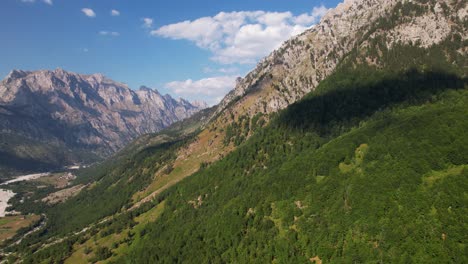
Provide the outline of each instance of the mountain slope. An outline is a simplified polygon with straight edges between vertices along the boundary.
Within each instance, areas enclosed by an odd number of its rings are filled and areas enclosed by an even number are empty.
[[[466,6],[455,1],[448,6],[444,1],[427,1],[411,2],[407,1],[356,0],[346,1],[327,13],[318,25],[290,40],[260,63],[252,72],[238,82],[235,89],[228,94],[218,106],[210,121],[192,143],[177,152],[178,159],[172,164],[178,169],[167,177],[179,180],[189,176],[200,168],[200,164],[213,162],[223,157],[255,133],[255,129],[267,123],[271,115],[300,99],[307,93],[316,89],[317,85],[334,71],[339,63],[353,52],[364,52],[356,64],[366,63],[380,68],[385,67],[392,63],[395,56],[393,47],[405,46],[426,47],[441,45],[447,46],[447,55],[438,53],[433,62],[452,60],[466,55],[466,23],[467,17]],[[164,184],[156,179],[153,184],[137,195],[137,199],[153,197]],[[409,24],[417,39],[402,38],[397,36],[406,36]],[[408,68],[416,63],[405,59]],[[441,30],[431,30],[435,23]],[[416,32],[429,32],[419,36]],[[462,64],[458,69],[464,69]]]
[[[182,99],[177,101],[167,95],[161,95],[157,91],[144,87],[134,91],[123,84],[112,81],[99,74],[83,75],[71,73],[58,69],[54,71],[43,71],[29,72],[13,70],[0,84],[0,131],[2,135],[2,144],[6,145],[3,155],[9,155],[20,160],[16,162],[2,162],[0,166],[16,165],[21,166],[21,159],[37,160],[38,163],[45,161],[51,165],[65,165],[74,162],[94,160],[92,158],[84,160],[91,152],[96,158],[107,156],[121,148],[139,135],[156,132],[173,123],[188,117],[202,108]],[[36,153],[30,143],[38,147]],[[37,169],[45,169],[40,166],[30,166]],[[17,139],[13,144],[11,138]]]
[[[44,231],[26,240],[16,249],[28,262],[94,260],[108,259],[119,263],[252,262],[298,263],[303,262],[424,262],[441,261],[466,262],[465,250],[466,194],[466,169],[468,152],[465,134],[467,109],[466,48],[466,3],[451,2],[443,8],[443,1],[357,1],[346,1],[340,12],[350,18],[355,17],[381,16],[361,23],[363,30],[356,33],[349,49],[315,87],[292,81],[288,89],[278,89],[268,78],[301,80],[296,72],[315,73],[313,67],[280,61],[277,67],[292,68],[287,72],[275,71],[274,60],[258,69],[265,69],[265,74],[251,73],[257,80],[237,96],[235,91],[228,96],[207,123],[202,122],[201,132],[148,148],[126,157],[126,164],[111,168],[99,175],[94,186],[68,202],[46,210],[51,217]],[[433,21],[450,21],[449,33],[426,46],[426,40],[416,43],[393,40],[407,32],[396,30],[411,25],[422,30]],[[275,115],[278,108],[265,95],[286,99],[293,89],[311,92],[302,100]],[[43,239],[66,237],[65,241],[42,248]],[[326,24],[328,14],[315,29],[300,36],[315,39],[316,31]],[[288,50],[301,49],[301,43],[291,40]],[[336,19],[328,26],[340,25],[340,15],[331,12]],[[69,235],[88,226],[89,232]],[[89,207],[91,201],[98,209]],[[100,205],[107,211],[99,212]]]
[[[273,261],[279,263],[302,263],[316,257],[325,262],[413,262],[452,261],[456,263],[466,263],[465,246],[466,198],[463,191],[467,189],[468,155],[464,133],[468,127],[465,117],[467,113],[467,81],[463,90],[449,89],[458,87],[456,78],[448,77],[446,84],[439,81],[433,92],[426,90],[434,77],[429,74],[415,78],[420,81],[426,79],[422,90],[411,90],[412,76],[387,81],[409,91],[405,96],[366,118],[361,117],[362,108],[372,109],[374,89],[383,89],[385,82],[372,85],[366,91],[352,82],[354,98],[348,99],[357,105],[355,113],[348,106],[334,103],[343,98],[340,93],[328,92],[300,103],[289,109],[269,127],[240,147],[225,159],[201,171],[162,195],[164,211],[158,220],[146,226],[144,232],[137,234],[127,256],[122,255],[122,263],[221,262],[261,263]],[[326,117],[322,111],[332,106],[343,107],[340,112],[352,113],[341,120],[341,115]],[[303,116],[303,110],[315,107],[319,101],[325,102],[320,110]],[[352,72],[362,79],[366,76]],[[324,131],[317,136],[317,128]]]
[[[86,246],[92,251],[86,257],[93,259],[103,247],[112,248],[108,240],[115,243],[113,260],[118,263],[231,262],[265,263],[274,260],[280,263],[302,262],[317,258],[326,262],[365,262],[374,261],[397,262],[427,262],[450,259],[457,263],[467,262],[463,250],[465,243],[463,224],[467,219],[464,191],[467,187],[468,145],[464,133],[467,129],[468,81],[450,72],[391,71],[362,66],[354,69],[347,64],[319,86],[316,92],[283,111],[236,150],[220,161],[207,166],[188,178],[162,193],[153,201],[134,211],[123,210],[105,223],[96,226],[87,233],[66,241],[75,245],[70,252],[63,248],[64,244],[38,251],[34,258],[48,258],[61,251],[60,259],[72,253],[82,254]],[[122,166],[134,172],[152,169],[151,163],[161,164],[157,154],[145,151],[137,155],[149,165]],[[60,206],[58,212],[66,210],[68,205]]]

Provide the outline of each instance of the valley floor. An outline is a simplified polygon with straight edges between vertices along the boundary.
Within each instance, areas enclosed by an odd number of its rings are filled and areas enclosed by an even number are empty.
[[[6,189],[0,189],[0,217],[5,217],[7,213],[7,209],[9,205],[9,200],[15,196],[15,194],[13,191]],[[7,181],[0,184],[0,186],[6,186],[13,183],[33,180],[50,175],[50,173],[46,172],[48,173],[42,173],[23,175],[15,177],[12,179]]]

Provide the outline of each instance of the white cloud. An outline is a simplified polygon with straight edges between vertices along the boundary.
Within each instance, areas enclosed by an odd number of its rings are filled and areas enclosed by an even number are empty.
[[[328,10],[326,7],[322,6],[318,7],[314,7],[311,13],[312,14],[303,14],[299,16],[296,17],[294,21],[297,24],[304,25],[313,23],[318,22],[320,18],[324,15],[325,15]]]
[[[143,27],[150,28],[152,27],[153,23],[153,19],[151,18],[142,18],[143,24],[144,22]]]
[[[325,15],[329,9],[322,5],[318,7],[314,7],[312,11],[312,15],[317,21],[321,19],[321,17]]]
[[[43,0],[43,2],[49,5],[53,5],[53,1],[51,0]]]
[[[204,69],[203,67],[203,72],[206,73],[213,73],[217,72],[227,74],[232,74],[237,73],[239,72],[239,68],[235,67],[221,68],[217,68],[205,67]]]
[[[227,92],[231,90],[235,87],[236,81],[237,76],[218,76],[193,81],[195,80],[190,79],[183,81],[175,81],[165,84],[165,88],[172,90],[176,94],[180,96],[186,96],[191,97],[195,95],[200,96],[206,96],[212,98],[210,103],[214,104],[219,102]]]
[[[120,11],[113,9],[112,9],[110,13],[111,13],[111,16],[120,16]]]
[[[90,17],[96,17],[96,14],[92,9],[88,8],[84,8],[80,10],[87,16]]]
[[[112,36],[116,37],[121,35],[120,34],[119,32],[105,31],[100,31],[99,34],[103,36]]]
[[[177,40],[184,39],[195,43],[198,47],[212,51],[212,60],[225,64],[238,63],[244,64],[255,63],[258,59],[267,55],[275,49],[279,48],[282,43],[293,36],[297,35],[318,22],[320,18],[328,10],[323,6],[313,8],[312,12],[295,16],[290,12],[268,12],[262,11],[222,12],[212,17],[204,17],[191,21],[184,21],[179,23],[162,26],[158,29],[151,31],[151,35],[163,37]]]

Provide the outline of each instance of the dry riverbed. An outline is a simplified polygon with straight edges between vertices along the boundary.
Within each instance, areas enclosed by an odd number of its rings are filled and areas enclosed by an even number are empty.
[[[5,217],[7,213],[6,209],[8,208],[8,203],[11,198],[16,194],[10,190],[4,189],[0,189],[0,217]],[[12,183],[37,179],[50,175],[50,173],[40,173],[38,174],[33,174],[18,176],[11,180],[1,183],[0,186],[6,186]]]
[[[8,208],[8,201],[15,195],[12,191],[8,190],[0,189],[0,217],[5,217],[7,206]]]

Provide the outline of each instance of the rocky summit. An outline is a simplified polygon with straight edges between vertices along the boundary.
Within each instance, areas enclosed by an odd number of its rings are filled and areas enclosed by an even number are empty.
[[[156,132],[179,120],[185,119],[206,106],[199,102],[193,104],[183,99],[176,100],[169,95],[162,95],[156,90],[145,87],[135,91],[131,89],[126,85],[107,78],[101,74],[85,75],[73,73],[60,69],[54,70],[27,71],[13,70],[0,84],[0,131],[4,144],[9,146],[2,148],[5,155],[34,159],[34,152],[29,149],[31,140],[35,145],[44,143],[62,149],[83,150],[94,154],[99,157],[104,157],[118,150],[135,138],[143,134]],[[17,143],[12,143],[12,136],[16,139]],[[71,158],[70,162],[76,162],[75,158]]]
[[[375,41],[384,44],[389,50],[396,45],[412,45],[427,48],[440,43],[453,34],[459,34],[462,41],[466,41],[467,37],[465,24],[468,17],[467,6],[459,1],[449,0],[414,1],[408,0],[346,0],[334,9],[330,9],[322,18],[319,23],[301,34],[287,41],[278,49],[262,60],[253,71],[243,78],[239,78],[235,89],[230,92],[221,102],[216,115],[224,110],[229,106],[236,112],[242,112],[249,116],[253,116],[258,113],[269,113],[276,112],[299,100],[306,94],[314,90],[320,82],[330,75],[344,58],[353,50],[360,50],[369,48]],[[366,63],[382,67],[376,57],[367,56]],[[247,97],[256,97],[253,103],[245,103]],[[458,50],[460,54],[466,55],[467,51],[466,47]]]

